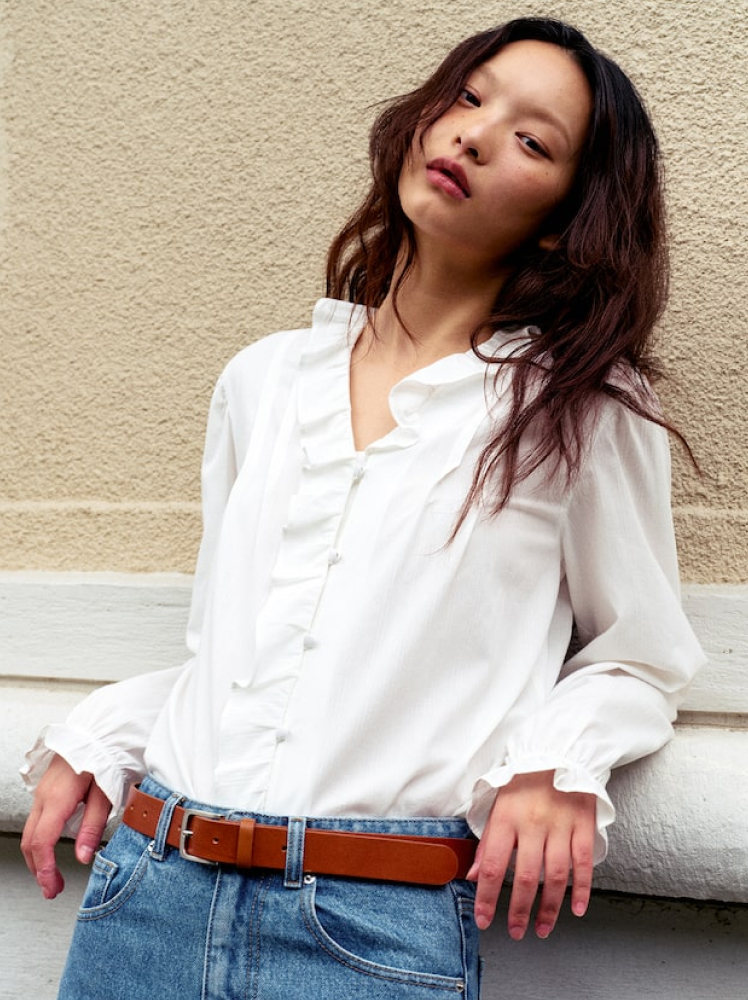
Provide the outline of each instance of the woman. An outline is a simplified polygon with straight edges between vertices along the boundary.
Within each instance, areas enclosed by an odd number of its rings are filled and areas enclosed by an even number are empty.
[[[96,857],[61,989],[60,997],[432,997],[439,992],[478,995],[477,928],[487,928],[514,852],[509,934],[523,937],[544,872],[534,927],[545,938],[555,925],[570,874],[572,912],[583,915],[613,809],[604,787],[612,767],[654,750],[668,739],[679,695],[702,659],[678,604],[665,423],[647,381],[658,374],[650,355],[652,328],[665,300],[666,262],[656,139],[632,84],[575,30],[551,20],[522,19],[469,39],[455,49],[422,88],[390,104],[373,127],[371,191],[329,251],[329,299],[318,304],[312,329],[272,335],[238,355],[221,376],[212,401],[203,471],[205,524],[188,633],[193,656],[185,667],[141,677],[92,694],[64,725],[50,727],[30,755],[30,782],[38,783],[22,849],[47,897],[62,889],[53,846],[81,802],[78,859],[90,861],[110,810],[148,773],[110,844]],[[580,649],[564,663],[574,622]]]

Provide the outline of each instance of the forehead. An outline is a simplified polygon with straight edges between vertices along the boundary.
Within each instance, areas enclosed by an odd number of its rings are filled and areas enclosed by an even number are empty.
[[[489,88],[509,97],[522,113],[556,118],[569,134],[575,147],[581,144],[587,129],[592,108],[592,92],[583,70],[568,51],[551,43],[529,40],[511,42],[475,69],[470,75],[470,80],[477,80]]]

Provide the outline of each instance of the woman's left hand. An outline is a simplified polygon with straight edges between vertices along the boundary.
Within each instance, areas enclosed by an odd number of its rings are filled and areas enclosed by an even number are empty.
[[[546,938],[555,926],[571,873],[572,877],[571,909],[578,917],[586,913],[591,889],[596,811],[596,797],[592,794],[557,791],[553,785],[553,770],[519,775],[499,791],[476,854],[475,862],[467,877],[477,881],[475,920],[480,929],[486,929],[493,919],[499,894],[515,850],[514,874],[508,917],[509,935],[517,941],[523,937],[529,925],[532,907],[543,875],[542,891],[535,921],[536,935]]]

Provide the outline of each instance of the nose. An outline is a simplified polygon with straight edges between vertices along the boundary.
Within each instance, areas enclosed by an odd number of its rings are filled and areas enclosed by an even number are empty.
[[[464,148],[467,153],[477,162],[479,162],[481,157],[480,151],[475,143],[468,145],[468,141],[461,136],[458,135],[456,140],[458,145]]]
[[[482,107],[473,109],[458,123],[456,141],[477,163],[485,162],[490,158],[502,121],[499,110]]]

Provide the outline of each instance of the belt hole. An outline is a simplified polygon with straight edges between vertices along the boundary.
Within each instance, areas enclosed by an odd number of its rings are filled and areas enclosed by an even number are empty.
[[[212,840],[212,844],[215,846],[219,844],[219,838],[215,837],[213,837]]]

